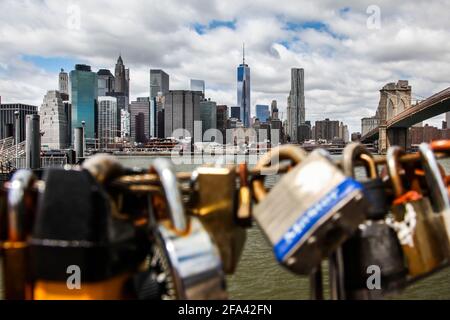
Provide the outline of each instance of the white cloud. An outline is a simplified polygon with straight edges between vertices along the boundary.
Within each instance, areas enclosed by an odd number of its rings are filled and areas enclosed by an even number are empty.
[[[351,131],[360,131],[360,118],[374,113],[378,103],[378,91],[385,83],[404,78],[410,80],[414,95],[426,97],[449,86],[450,62],[450,38],[449,1],[421,1],[393,3],[387,0],[338,2],[330,0],[323,1],[279,0],[248,1],[228,0],[165,1],[111,0],[90,1],[62,0],[1,0],[0,5],[1,18],[0,25],[0,93],[3,101],[18,101],[40,105],[46,91],[57,86],[56,74],[39,68],[21,60],[22,55],[49,57],[64,57],[91,64],[94,70],[103,67],[112,69],[120,51],[131,72],[131,86],[132,98],[148,94],[149,68],[162,68],[170,74],[172,89],[188,88],[190,78],[198,78],[206,81],[208,95],[221,104],[235,105],[236,101],[236,67],[241,61],[241,44],[245,41],[247,50],[247,63],[251,66],[252,82],[252,104],[267,103],[276,98],[283,112],[290,87],[290,67],[305,67],[307,118],[314,121],[326,117],[342,120],[349,124]],[[367,7],[374,4],[381,8],[381,30],[367,30]],[[235,21],[235,30],[224,27],[210,30],[200,36],[194,29],[194,23],[207,25],[213,20]],[[80,30],[72,30],[67,27],[72,18],[67,11],[72,4],[80,7]],[[320,23],[325,28],[286,30],[285,22],[300,24],[308,22]],[[440,125],[439,120],[432,120],[433,124]]]

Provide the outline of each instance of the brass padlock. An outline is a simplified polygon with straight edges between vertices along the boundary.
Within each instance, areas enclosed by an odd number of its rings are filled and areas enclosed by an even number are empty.
[[[248,165],[244,163],[239,165],[239,178],[240,182],[238,198],[238,202],[237,215],[236,219],[238,224],[241,226],[248,228],[252,226],[252,193],[248,183]]]
[[[401,166],[399,159],[404,153],[404,150],[399,147],[389,147],[387,154],[387,166],[390,179],[392,183],[396,199],[395,199],[391,208],[394,217],[389,221],[397,232],[407,262],[409,275],[412,277],[423,276],[439,268],[446,260],[447,253],[442,249],[442,244],[435,230],[432,216],[433,212],[429,199],[416,190],[405,190],[401,173],[411,179],[414,179],[414,168]]]
[[[434,214],[430,215],[436,236],[439,237],[441,245],[444,251],[447,252],[447,257],[450,257],[450,202],[447,187],[443,178],[441,169],[430,145],[426,143],[422,143],[419,147],[419,152],[421,159],[422,168],[424,172],[426,182],[428,186],[428,192]]]
[[[192,175],[193,198],[190,204],[190,211],[194,216],[198,217],[218,246],[222,258],[223,266],[225,273],[230,274],[234,273],[236,269],[243,250],[246,238],[246,229],[237,223],[236,212],[237,208],[236,197],[236,172],[235,167],[208,167],[207,166],[197,168]]]

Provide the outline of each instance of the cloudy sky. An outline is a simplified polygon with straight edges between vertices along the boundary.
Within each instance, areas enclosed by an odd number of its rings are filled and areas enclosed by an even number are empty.
[[[272,99],[278,100],[281,112],[285,111],[290,85],[290,67],[305,68],[306,106],[307,119],[314,121],[327,117],[348,123],[351,131],[360,131],[360,118],[374,114],[378,103],[379,90],[384,84],[406,78],[412,86],[414,99],[421,99],[450,86],[450,0],[398,1],[373,0],[367,1],[237,0],[158,0],[154,1],[122,0],[69,1],[63,0],[0,0],[0,94],[3,102],[19,102],[40,105],[46,90],[57,88],[57,74],[61,67],[71,71],[75,63],[88,63],[95,69],[108,68],[112,70],[120,52],[125,63],[131,70],[131,97],[149,96],[149,68],[161,68],[170,74],[170,89],[188,89],[190,78],[205,79],[207,96],[221,104],[236,105],[236,67],[242,60],[242,42],[246,44],[246,60],[251,69],[252,104],[270,104]],[[428,122],[440,127],[441,116]]]

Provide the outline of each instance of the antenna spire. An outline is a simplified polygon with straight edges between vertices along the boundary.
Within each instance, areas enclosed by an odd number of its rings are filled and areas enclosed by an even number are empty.
[[[243,42],[243,63],[245,66],[245,42]]]

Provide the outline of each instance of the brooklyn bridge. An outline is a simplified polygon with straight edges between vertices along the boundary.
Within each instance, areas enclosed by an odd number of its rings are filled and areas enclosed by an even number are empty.
[[[378,153],[385,154],[388,147],[394,145],[399,145],[407,149],[410,147],[409,128],[423,121],[444,113],[450,111],[450,87],[443,90],[413,105],[411,103],[411,87],[407,81],[400,80],[396,83],[387,83],[380,91],[380,101],[375,116],[362,119],[362,133],[361,142],[368,143],[378,141]]]

